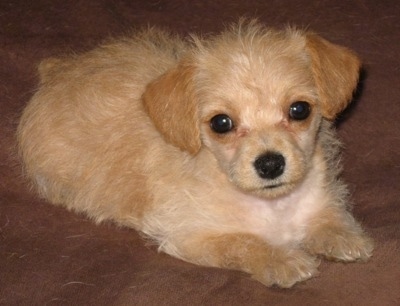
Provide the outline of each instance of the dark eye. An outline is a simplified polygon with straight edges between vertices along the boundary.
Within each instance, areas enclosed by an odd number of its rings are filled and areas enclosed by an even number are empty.
[[[226,133],[232,130],[233,128],[233,122],[229,116],[224,114],[218,114],[211,119],[210,124],[212,130],[217,133]]]
[[[290,106],[289,115],[291,119],[300,121],[308,118],[311,112],[311,108],[309,103],[307,102],[302,101],[299,101],[295,102]]]

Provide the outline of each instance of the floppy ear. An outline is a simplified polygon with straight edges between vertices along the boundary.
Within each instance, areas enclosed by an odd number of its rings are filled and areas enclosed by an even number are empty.
[[[329,42],[315,34],[309,33],[306,37],[306,45],[311,57],[312,65],[312,69],[320,97],[322,106],[322,115],[326,118],[331,120],[347,106],[351,100],[355,89],[357,85],[360,71],[361,63],[357,56],[347,48],[336,45]]]
[[[166,140],[168,142],[194,155],[198,152],[201,146],[199,123],[197,106],[197,102],[195,98],[193,84],[193,78],[194,68],[189,65],[181,64],[169,71],[148,85],[143,96],[144,106],[150,117],[157,128]]]

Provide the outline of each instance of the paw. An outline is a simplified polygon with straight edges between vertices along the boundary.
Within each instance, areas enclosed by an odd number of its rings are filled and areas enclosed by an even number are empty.
[[[316,257],[312,256],[301,250],[276,250],[269,260],[265,263],[265,267],[253,275],[253,278],[268,286],[272,286],[275,285],[284,288],[292,287],[295,283],[307,280],[318,273],[317,269],[320,263],[320,262]]]
[[[307,250],[312,254],[325,256],[329,260],[348,262],[357,261],[367,261],[372,256],[373,246],[373,240],[360,231],[356,231],[356,232],[339,229],[333,230],[333,229],[317,235],[310,240],[307,246]]]

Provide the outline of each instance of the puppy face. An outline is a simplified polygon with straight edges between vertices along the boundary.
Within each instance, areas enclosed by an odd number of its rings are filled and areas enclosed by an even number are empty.
[[[205,42],[197,42],[197,49],[173,72],[168,72],[148,88],[144,96],[145,104],[151,116],[168,141],[193,154],[203,147],[211,151],[229,180],[242,190],[267,198],[275,197],[288,193],[302,181],[313,164],[322,117],[331,119],[346,106],[357,83],[359,64],[357,58],[346,49],[333,45],[314,35],[291,30],[279,32],[266,31],[253,24],[246,28],[239,27]],[[164,111],[182,118],[177,127],[158,116],[161,107],[156,108],[152,116],[152,105],[162,100]],[[175,81],[170,84],[172,76]]]
[[[287,192],[300,182],[309,168],[315,148],[315,141],[321,118],[321,112],[311,68],[311,60],[304,50],[304,41],[293,39],[289,40],[284,36],[271,39],[261,39],[251,44],[244,44],[229,42],[228,46],[220,45],[200,58],[197,77],[200,121],[202,142],[215,156],[221,168],[233,183],[243,190],[267,197],[273,197]],[[230,48],[230,52],[226,53],[225,47]]]

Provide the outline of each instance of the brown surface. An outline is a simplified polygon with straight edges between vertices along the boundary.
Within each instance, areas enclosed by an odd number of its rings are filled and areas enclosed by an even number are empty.
[[[348,1],[333,0],[305,1],[226,0],[216,1],[155,0],[75,1],[46,0],[18,1],[0,1],[0,265],[0,305],[206,305],[400,305],[400,206],[399,202],[400,162],[400,4],[397,0],[378,1],[370,0]],[[360,97],[339,126],[339,132],[346,144],[344,176],[349,183],[356,203],[354,213],[365,225],[377,243],[373,259],[367,264],[340,264],[323,262],[320,276],[288,290],[266,288],[242,273],[194,266],[156,252],[155,248],[146,245],[136,232],[109,224],[96,225],[84,218],[39,200],[27,187],[20,174],[20,167],[13,153],[15,143],[14,134],[20,112],[32,94],[37,81],[35,65],[44,57],[58,55],[70,50],[86,50],[110,35],[119,35],[133,28],[147,24],[165,26],[181,33],[218,31],[227,22],[235,21],[241,15],[258,16],[265,24],[276,26],[290,24],[310,27],[332,41],[349,46],[358,52],[364,61],[366,73]]]

